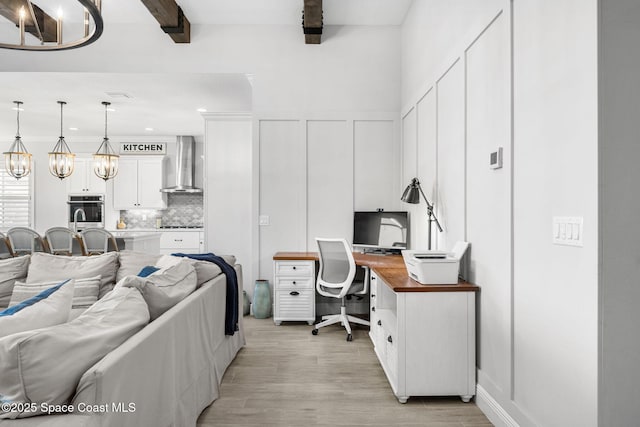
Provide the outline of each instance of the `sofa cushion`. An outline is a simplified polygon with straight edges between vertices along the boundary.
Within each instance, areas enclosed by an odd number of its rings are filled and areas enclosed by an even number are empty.
[[[136,275],[146,266],[153,266],[162,256],[158,254],[150,254],[142,252],[127,250],[123,250],[119,252],[119,268],[117,272],[116,281],[117,283],[123,278],[127,276]]]
[[[196,288],[199,288],[204,283],[222,273],[222,270],[215,264],[205,261],[201,261],[189,258],[178,256],[163,255],[157,262],[155,266],[165,269],[182,261],[186,261],[193,265],[196,272]]]
[[[161,288],[157,286],[148,278],[136,276],[128,276],[120,280],[116,285],[116,289],[119,287],[123,287],[136,288],[142,295],[148,307],[151,321],[154,320],[183,299],[181,296],[170,296]]]
[[[86,309],[97,301],[99,292],[101,275],[89,278],[81,279],[75,279],[73,295],[72,308],[77,309],[81,308]],[[14,305],[29,298],[50,287],[56,285],[60,281],[56,281],[33,283],[27,283],[16,281],[12,295],[10,305]]]
[[[18,403],[37,403],[36,409],[41,409],[41,405],[63,405],[69,403],[74,394],[78,382],[86,370],[145,326],[149,319],[147,305],[137,289],[121,287],[108,294],[71,322],[42,329],[14,334],[0,339],[0,400]],[[0,418],[19,418],[37,415],[42,411],[30,412],[9,412],[0,410]],[[73,358],[69,353],[72,348]]]
[[[171,256],[163,256],[156,265],[161,268],[147,277],[153,284],[161,288],[168,296],[182,299],[191,293],[196,289],[197,278],[195,268],[192,263],[185,259]]]
[[[31,263],[28,270],[26,283],[32,283],[43,282],[53,280],[61,280],[69,278],[80,279],[93,277],[99,275],[101,276],[100,288],[98,298],[101,298],[112,289],[115,283],[118,266],[118,252],[111,252],[94,256],[74,256],[74,257],[54,255],[39,252],[31,255]]]
[[[24,256],[0,260],[0,309],[5,308],[9,305],[15,281],[18,280],[23,280],[26,278],[31,255]]]
[[[0,338],[20,332],[33,330],[63,323],[67,321],[71,308],[72,299],[74,290],[74,280],[70,279],[53,285],[41,290],[34,295],[0,312]]]

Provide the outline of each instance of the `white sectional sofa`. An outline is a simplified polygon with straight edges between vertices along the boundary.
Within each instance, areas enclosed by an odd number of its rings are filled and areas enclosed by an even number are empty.
[[[232,335],[225,335],[227,277],[215,268],[200,264],[195,269],[199,284],[197,289],[141,329],[86,370],[79,379],[73,395],[65,409],[74,408],[72,413],[41,415],[17,419],[0,419],[0,427],[52,426],[195,426],[199,414],[219,396],[219,385],[225,371],[245,342],[241,314],[238,318],[238,330]],[[117,280],[139,269],[141,265],[153,265],[155,256],[125,252],[121,253]],[[238,295],[242,295],[242,268],[236,263],[234,268],[238,277]],[[69,348],[67,358],[81,357],[81,349]],[[242,299],[238,297],[238,312],[242,313]],[[66,325],[61,325],[55,331],[64,331]],[[0,379],[3,374],[0,360]],[[0,286],[3,283],[0,270]]]

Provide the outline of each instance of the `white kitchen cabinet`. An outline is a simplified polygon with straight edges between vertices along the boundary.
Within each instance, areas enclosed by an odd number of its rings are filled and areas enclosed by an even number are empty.
[[[405,291],[401,288],[397,291],[387,284],[375,270],[371,272],[370,303],[370,337],[374,345],[374,349],[395,395],[402,404],[411,396],[443,396],[458,395],[467,403],[475,394],[475,294],[478,288],[469,284],[432,287],[426,286]]]
[[[106,184],[104,180],[96,176],[93,169],[93,159],[90,157],[76,157],[74,164],[74,171],[67,179],[67,192],[70,194],[106,194]]]
[[[164,157],[156,156],[151,157],[139,158],[130,158],[120,157],[118,171],[118,173],[113,180],[113,208],[117,210],[138,209],[166,209],[166,194],[159,191],[163,187]]]
[[[192,231],[186,230],[184,231],[164,231],[160,232],[160,253],[164,254],[179,253],[204,253],[204,232],[200,231]]]

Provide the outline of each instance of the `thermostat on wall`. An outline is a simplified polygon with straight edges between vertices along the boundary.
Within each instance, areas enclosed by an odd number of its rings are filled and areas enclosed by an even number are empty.
[[[503,148],[500,146],[497,150],[490,153],[490,168],[493,169],[497,169],[502,168],[503,164]]]

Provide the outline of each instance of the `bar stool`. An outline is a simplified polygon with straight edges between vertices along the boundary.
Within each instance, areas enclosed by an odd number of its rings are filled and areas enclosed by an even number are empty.
[[[45,233],[44,239],[50,253],[56,255],[67,255],[69,256],[73,255],[74,249],[74,242],[76,242],[78,248],[80,248],[80,252],[83,253],[81,240],[77,233],[66,227],[53,227],[48,229]]]
[[[13,256],[17,256],[29,254],[36,252],[46,252],[47,250],[45,242],[38,232],[28,227],[14,227],[8,230],[7,234],[10,250]]]
[[[3,259],[12,257],[12,252],[7,238],[5,234],[1,232],[0,233],[0,259]]]
[[[84,254],[88,256],[101,254],[112,251],[119,251],[119,249],[115,237],[109,232],[100,228],[90,228],[82,231],[80,235],[82,242]]]

